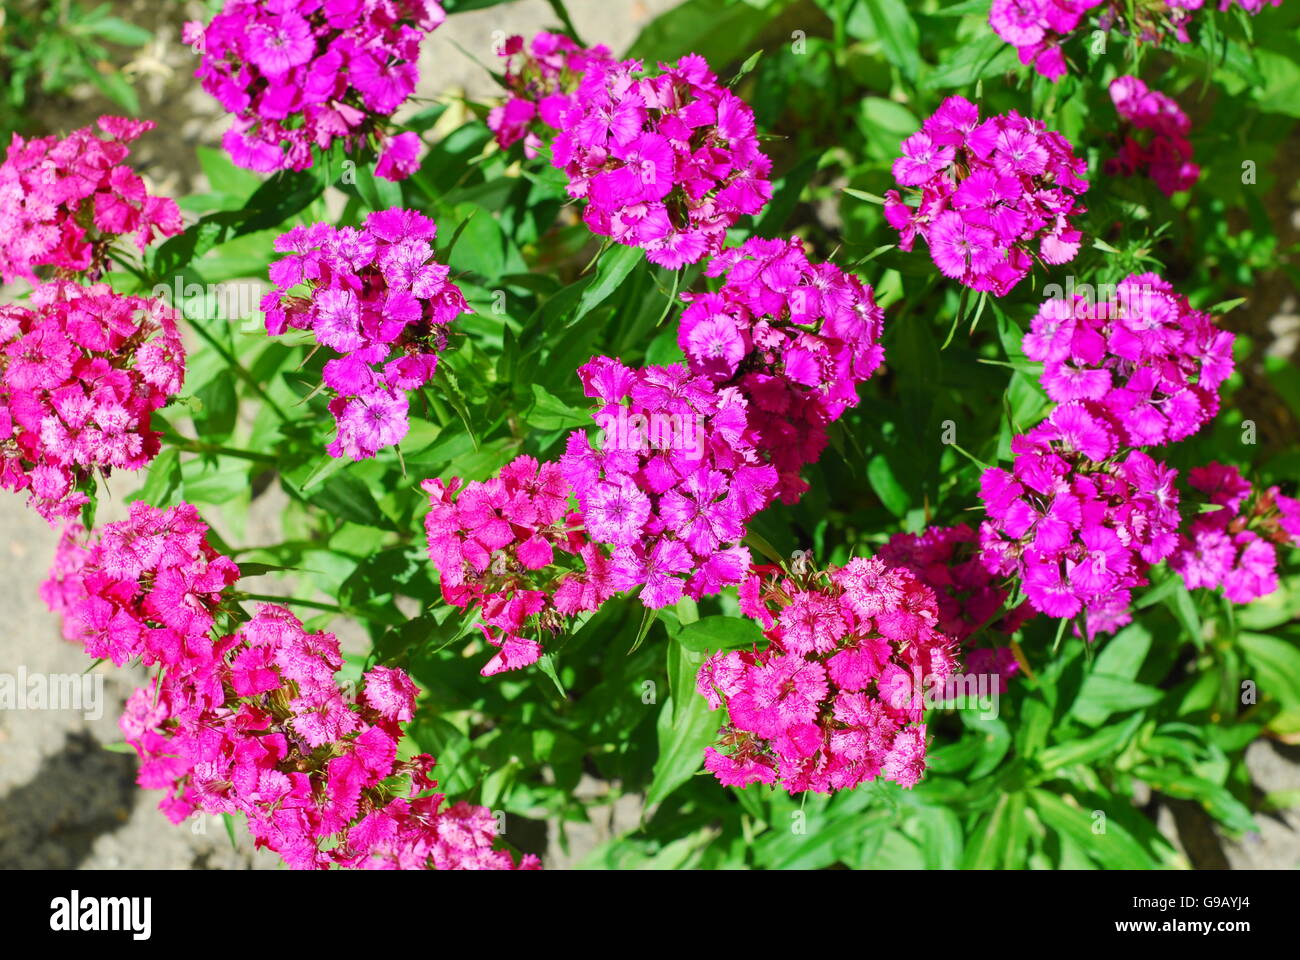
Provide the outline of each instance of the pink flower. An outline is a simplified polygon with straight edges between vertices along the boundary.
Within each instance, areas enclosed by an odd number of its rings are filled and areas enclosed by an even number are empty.
[[[302,170],[312,165],[313,147],[326,152],[338,140],[349,154],[379,146],[376,175],[390,179],[404,179],[417,169],[418,136],[411,132],[391,135],[391,115],[406,101],[417,85],[419,49],[423,36],[437,28],[446,17],[436,0],[398,0],[386,3],[331,2],[230,0],[205,28],[199,23],[186,24],[183,35],[190,44],[202,38],[203,59],[195,74],[205,88],[235,119],[222,141],[236,165],[263,172],[285,169]]]
[[[161,435],[152,428],[152,414],[179,392],[184,375],[185,356],[174,313],[156,301],[118,295],[103,283],[88,287],[61,280],[36,287],[28,306],[0,306],[0,487],[29,493],[29,503],[53,525],[75,515],[88,500],[85,490],[94,490],[94,472],[109,473],[113,468],[134,471],[146,466],[159,451]]]
[[[1031,270],[1033,248],[1048,263],[1064,263],[1075,257],[1082,237],[1069,218],[1085,212],[1078,196],[1087,190],[1085,162],[1074,154],[1072,144],[1039,122],[1013,112],[979,121],[978,108],[961,97],[950,97],[924,122],[922,130],[905,139],[893,168],[899,184],[919,195],[917,204],[909,207],[897,190],[886,193],[885,218],[900,234],[900,249],[910,250],[918,234],[924,238],[939,272],[973,289],[1004,297]],[[1021,22],[1023,12],[1038,0],[1016,0],[994,4],[994,15],[1009,24]]]
[[[155,126],[151,122],[104,116],[97,123],[107,138],[98,135],[89,127],[78,129],[64,138],[50,137],[27,141],[15,134],[0,170],[0,276],[7,284],[20,276],[36,283],[35,267],[50,266],[69,273],[87,272],[94,281],[113,265],[108,252],[118,238],[129,235],[142,253],[158,233],[166,237],[180,232],[183,222],[174,200],[149,195],[144,184],[124,163],[129,151],[127,144]]]
[[[640,61],[611,61],[603,56],[583,57],[583,76],[558,117],[559,131],[552,146],[552,163],[567,173],[569,196],[587,201],[582,217],[594,233],[646,250],[649,261],[672,270],[720,252],[727,231],[741,216],[757,214],[771,197],[770,161],[758,148],[752,111],[712,75],[703,59],[691,54],[655,76],[645,76]],[[515,117],[515,130],[506,134],[509,117],[504,111],[493,118],[499,137],[517,137],[526,117]]]
[[[936,596],[908,570],[857,557],[848,567],[787,577],[772,568],[756,569],[743,590],[749,615],[759,614],[769,645],[765,650],[720,652],[710,657],[700,669],[696,687],[714,709],[727,709],[717,748],[706,748],[705,767],[726,787],[778,781],[791,795],[807,791],[828,793],[882,777],[909,789],[918,782],[924,769],[926,746],[921,683],[943,682],[956,671],[953,641],[936,629]],[[906,625],[907,641],[896,639]]]
[[[268,334],[278,335],[290,328],[311,329],[318,341],[343,355],[326,362],[323,371],[324,384],[335,393],[328,405],[339,431],[326,450],[333,456],[360,460],[375,456],[380,449],[398,444],[409,430],[407,391],[421,388],[435,372],[438,356],[447,343],[446,326],[470,309],[458,287],[449,280],[449,269],[433,259],[434,222],[414,211],[395,208],[370,214],[362,228],[335,228],[323,223],[294,228],[276,239],[276,249],[288,255],[270,265],[270,277],[275,287],[262,300]],[[308,297],[298,296],[295,288],[306,285]]]

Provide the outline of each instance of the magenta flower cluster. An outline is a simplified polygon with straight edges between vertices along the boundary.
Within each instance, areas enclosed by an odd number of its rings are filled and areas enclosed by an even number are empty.
[[[507,93],[506,102],[490,109],[486,122],[502,150],[523,139],[525,154],[530,159],[538,155],[545,145],[544,138],[561,129],[561,117],[573,103],[573,93],[590,63],[611,61],[610,51],[603,44],[584,49],[567,36],[541,30],[527,45],[518,34],[507,38],[497,54],[507,59],[503,80]]]
[[[719,82],[702,57],[690,55],[648,77],[639,61],[590,60],[568,108],[560,115],[560,131],[552,146],[552,163],[569,175],[568,194],[586,201],[582,216],[592,231],[625,245],[643,248],[651,262],[673,270],[720,252],[728,229],[742,216],[758,213],[771,197],[770,160],[759,149],[752,109]]]
[[[1192,159],[1192,148],[1187,136],[1190,130],[1190,120],[1174,100],[1162,92],[1151,90],[1138,77],[1122,76],[1110,83],[1109,92],[1118,113],[1136,131],[1149,131],[1144,140],[1131,133],[1125,136],[1116,156],[1107,161],[1105,170],[1108,175],[1131,176],[1145,172],[1166,196],[1190,189],[1199,176],[1200,168]]]
[[[1049,397],[1059,404],[1080,405],[1101,424],[1102,433],[1091,438],[1082,451],[1095,460],[1105,460],[1119,446],[1159,446],[1191,436],[1218,413],[1218,387],[1233,372],[1232,333],[1219,329],[1210,313],[1193,309],[1185,296],[1175,292],[1171,284],[1153,273],[1130,275],[1114,287],[1115,297],[1093,301],[1091,297],[1051,298],[1043,303],[1022,343],[1026,356],[1044,364],[1041,382]]]
[[[683,311],[677,337],[692,373],[706,377],[720,389],[734,387],[747,399],[748,443],[765,454],[779,474],[778,494],[785,503],[795,503],[809,485],[799,476],[803,466],[816,461],[827,444],[827,426],[858,402],[857,387],[874,373],[882,361],[883,313],[874,301],[871,288],[831,263],[810,263],[799,239],[767,240],[756,238],[716,255],[705,270],[707,277],[726,276],[718,292],[682,295],[690,305]]]
[[[992,573],[1016,576],[1033,607],[1049,616],[1068,618],[1085,611],[1089,636],[1128,624],[1131,589],[1146,583],[1149,567],[1169,557],[1179,545],[1181,520],[1175,471],[1140,450],[1187,438],[1213,417],[1218,407],[1217,387],[1232,373],[1232,335],[1217,328],[1209,314],[1195,310],[1158,275],[1144,274],[1130,276],[1116,286],[1114,299],[1052,298],[1044,303],[1024,340],[1025,355],[1044,362],[1043,387],[1058,405],[1041,425],[1012,441],[1012,472],[989,468],[980,481],[987,518],[981,529],[982,558]]]
[[[999,37],[1016,47],[1021,64],[1032,64],[1038,73],[1054,81],[1058,80],[1067,73],[1067,65],[1061,44],[1079,25],[1087,13],[1108,0],[993,0],[988,23]]]
[[[240,578],[235,562],[220,554],[207,540],[207,527],[193,506],[184,503],[165,510],[134,500],[127,520],[104,525],[90,543],[80,526],[68,525],[61,538],[50,577],[40,591],[51,611],[61,616],[65,638],[81,645],[89,656],[122,665],[138,659],[147,665],[180,660],[210,647],[208,636],[223,606],[223,593]]]
[[[349,152],[374,149],[380,158],[374,173],[391,180],[404,179],[418,168],[419,136],[412,132],[389,135],[389,119],[414,91],[420,75],[417,64],[422,37],[442,24],[446,15],[436,0],[386,0],[379,2],[304,0],[230,0],[206,27],[199,21],[186,23],[182,38],[204,56],[195,76],[235,119],[222,142],[236,165],[260,172],[304,169],[312,165],[312,147],[327,151],[336,140]]]
[[[961,97],[949,97],[924,123],[921,130],[902,141],[902,155],[893,162],[893,174],[900,185],[919,194],[917,207],[905,202],[897,189],[886,192],[885,217],[900,234],[899,248],[910,252],[918,234],[925,240],[939,272],[973,289],[1004,296],[1030,272],[1035,254],[1050,265],[1072,261],[1080,248],[1081,234],[1070,218],[1086,211],[1078,199],[1087,189],[1085,160],[1076,156],[1069,141],[1036,120],[1011,112],[980,121],[978,107]]]
[[[36,283],[35,269],[46,265],[66,275],[86,271],[95,279],[111,266],[110,255],[118,238],[128,235],[142,253],[157,235],[171,236],[183,228],[179,209],[171,199],[150,195],[142,179],[125,164],[131,142],[156,124],[104,115],[97,120],[102,137],[89,127],[78,129],[62,139],[52,136],[26,141],[15,133],[0,171],[0,276],[7,284],[21,277]]]
[[[79,487],[97,471],[107,475],[112,469],[138,470],[152,460],[160,449],[160,435],[151,428],[151,414],[179,392],[184,376],[184,352],[173,312],[157,301],[115,294],[104,284],[85,286],[58,280],[35,288],[29,304],[0,306],[0,488],[28,492],[30,504],[53,525],[76,514],[89,498]]]
[[[1116,445],[1104,422],[1079,404],[1058,406],[1044,423],[1012,441],[1013,470],[990,468],[982,475],[980,495],[988,518],[980,529],[983,562],[993,574],[1016,576],[1033,608],[1051,617],[1069,618],[1086,611],[1089,637],[1099,631],[1112,631],[1130,621],[1131,590],[1147,583],[1148,568],[1171,555],[1177,544],[1179,494],[1175,486],[1176,472],[1137,449],[1113,461]]]
[[[762,651],[719,651],[708,658],[698,673],[697,688],[714,710],[725,705],[727,718],[716,746],[707,748],[704,766],[726,786],[779,782],[790,793],[844,791],[881,777],[909,789],[920,780],[926,760],[925,691],[943,684],[958,668],[953,640],[937,630],[938,609],[934,593],[909,571],[888,566],[878,558],[855,558],[843,567],[791,578],[769,568],[751,574],[741,587],[741,610],[761,624],[770,644]]]
[[[1156,43],[1168,37],[1182,43],[1191,42],[1189,30],[1195,12],[1203,8],[1206,0],[1166,0],[1132,3],[1127,0],[993,0],[988,22],[997,35],[1016,48],[1022,65],[1032,64],[1036,72],[1056,82],[1069,71],[1062,46],[1078,31],[1086,16],[1096,9],[1095,28],[1105,31],[1114,30],[1141,43]],[[1235,4],[1252,15],[1260,12],[1266,4],[1279,7],[1281,0],[1219,0],[1219,11],[1227,10]]]
[[[628,582],[643,585],[639,597],[652,610],[673,604],[686,595],[697,598],[741,581],[751,559],[741,543],[749,518],[773,501],[777,473],[752,443],[747,416],[747,400],[737,388],[716,389],[708,379],[691,373],[683,364],[632,369],[611,358],[597,357],[578,370],[586,395],[599,403],[595,418],[603,429],[599,444],[594,446],[585,431],[573,432],[561,462],[562,473],[574,491],[588,538],[612,548],[613,569]]]
[[[581,532],[581,518],[570,512],[570,489],[557,462],[540,463],[527,456],[516,458],[491,479],[462,486],[459,478],[426,480],[422,485],[431,500],[425,523],[429,556],[439,573],[444,600],[461,609],[478,608],[484,639],[499,650],[481,670],[485,677],[533,664],[543,655],[539,635],[557,632],[570,614],[598,609],[612,594],[633,584],[615,580],[606,558]]]
[[[162,511],[136,500],[126,521],[106,524],[92,541],[76,525],[66,529],[42,594],[51,610],[63,616],[65,636],[84,645],[87,654],[122,664],[135,659],[160,669],[152,683],[131,695],[119,726],[142,760],[138,781],[142,787],[168,791],[159,807],[177,824],[197,810],[209,814],[244,813],[257,846],[271,849],[293,868],[513,869],[511,855],[492,849],[496,822],[488,810],[462,804],[446,809],[430,775],[435,760],[426,754],[398,761],[402,724],[414,716],[417,687],[403,671],[377,665],[364,675],[355,693],[343,690],[334,678],[344,663],[335,636],[310,632],[285,608],[267,604],[229,635],[219,637],[216,626],[233,618],[235,597],[227,591],[240,577],[239,567],[208,543],[207,527],[188,503]],[[392,785],[398,778],[409,786],[404,795]],[[527,857],[519,867],[537,868],[536,858]]]
[[[427,383],[447,342],[447,327],[458,315],[472,312],[457,285],[449,280],[449,267],[434,260],[435,223],[417,212],[395,208],[370,214],[361,228],[336,228],[324,223],[296,227],[275,240],[275,250],[289,254],[271,265],[270,278],[275,287],[262,301],[268,334],[281,335],[289,328],[311,330],[317,342],[341,355],[324,363],[323,381],[334,395],[329,404],[338,432],[326,450],[333,456],[360,460],[374,456],[379,449],[400,443],[409,429],[407,392]]]
[[[1237,468],[1215,462],[1189,471],[1188,484],[1216,508],[1193,516],[1168,564],[1182,576],[1188,589],[1222,587],[1225,598],[1236,603],[1246,603],[1277,590],[1277,546],[1300,547],[1300,502],[1282,495],[1276,486],[1257,492]]]

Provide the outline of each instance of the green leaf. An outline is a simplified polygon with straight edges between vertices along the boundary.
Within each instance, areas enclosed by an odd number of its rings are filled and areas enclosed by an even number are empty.
[[[532,383],[534,402],[523,416],[524,421],[530,426],[539,430],[550,431],[573,427],[582,428],[592,425],[592,415],[589,410],[569,405],[552,394],[540,384]]]
[[[1085,678],[1071,712],[1080,719],[1093,725],[1101,724],[1111,713],[1143,708],[1159,702],[1165,696],[1161,690],[1123,677],[1117,677],[1093,672]]]
[[[725,650],[748,648],[763,644],[763,634],[757,623],[746,617],[711,615],[702,618],[684,627],[677,633],[676,640],[687,651],[702,654]]]
[[[994,809],[972,832],[973,842],[967,846],[962,867],[968,869],[992,869],[1015,866],[1024,860],[1024,852],[1020,834],[1025,815],[1026,799],[1024,792],[1002,794]]]
[[[1079,764],[1088,764],[1096,760],[1116,754],[1123,750],[1146,719],[1145,714],[1138,712],[1121,724],[1106,727],[1089,737],[1071,741],[1044,749],[1037,757],[1039,768],[1046,774],[1068,766]]]
[[[901,518],[906,514],[911,504],[911,500],[906,490],[898,480],[890,463],[883,454],[876,454],[867,463],[867,478],[872,488],[886,508],[895,516]]]
[[[632,271],[645,260],[641,248],[617,245],[608,249],[599,256],[594,275],[585,285],[573,314],[568,319],[568,325],[574,325],[602,303],[622,285]]]
[[[706,700],[694,690],[694,675],[705,656],[685,649],[673,638],[668,646],[668,669],[673,692],[662,705],[657,725],[659,751],[645,802],[647,808],[660,803],[695,774],[703,763],[705,748],[715,741],[722,718],[722,711],[711,711]]]
[[[1259,694],[1276,700],[1285,708],[1300,706],[1300,652],[1294,644],[1273,636],[1250,632],[1242,632],[1237,639],[1247,662],[1257,675],[1248,679],[1255,679]]]
[[[921,62],[919,51],[920,40],[918,28],[903,0],[858,0],[847,21],[846,28],[850,35],[867,40],[877,40],[886,58],[899,69],[910,84],[916,81]]]
[[[1065,835],[1102,866],[1114,869],[1151,869],[1161,865],[1112,817],[1107,816],[1104,820],[1093,815],[1094,811],[1085,811],[1067,803],[1060,797],[1046,790],[1034,789],[1030,793],[1034,807],[1046,825]]]
[[[1198,801],[1216,819],[1230,830],[1241,833],[1258,831],[1258,826],[1249,810],[1225,788],[1208,780],[1184,772],[1163,767],[1140,766],[1133,769],[1133,775],[1148,783],[1153,789],[1173,797]]]

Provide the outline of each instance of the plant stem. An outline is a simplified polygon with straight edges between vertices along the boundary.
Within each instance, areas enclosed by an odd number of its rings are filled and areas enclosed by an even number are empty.
[[[571,19],[563,0],[547,0],[553,12],[560,20],[565,29],[573,40],[580,46],[585,46],[578,33]]]
[[[280,459],[270,453],[263,453],[209,443],[186,437],[177,436],[168,438],[179,449],[197,453],[207,453],[240,458],[256,462],[275,463]]]
[[[332,604],[320,601],[314,601],[285,596],[280,596],[251,593],[242,593],[239,598],[253,601],[288,604],[339,613],[347,613],[344,609],[336,604]]]

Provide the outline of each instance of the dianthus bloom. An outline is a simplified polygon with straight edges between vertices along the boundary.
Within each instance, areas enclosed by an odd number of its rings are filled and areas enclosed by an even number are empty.
[[[645,76],[640,61],[591,61],[560,123],[561,132],[554,140],[552,162],[569,176],[568,194],[587,201],[582,216],[594,232],[625,245],[644,248],[650,262],[673,270],[715,254],[722,248],[726,231],[743,215],[758,213],[771,197],[770,161],[759,149],[751,108],[718,81],[702,57],[689,54],[656,76]]]
[[[153,682],[130,697],[119,726],[142,760],[137,782],[143,787],[168,791],[160,807],[174,823],[199,810],[209,814],[245,814],[256,845],[276,851],[291,867],[511,868],[510,855],[492,850],[496,822],[488,811],[463,804],[442,811],[442,795],[420,796],[437,786],[428,776],[435,762],[427,755],[397,760],[403,722],[413,719],[417,687],[403,671],[377,665],[363,676],[354,694],[343,691],[334,679],[344,660],[332,634],[309,634],[287,609],[266,605],[231,635],[219,636],[218,628],[241,614],[229,589],[240,577],[239,567],[208,543],[207,527],[191,504],[161,510],[136,500],[127,520],[107,524],[92,537],[74,524],[66,528],[41,597],[63,620],[64,637],[83,645],[88,655],[121,665],[134,660],[159,668]],[[410,793],[401,796],[388,778],[408,778]],[[537,867],[536,858],[525,858],[522,867]]]
[[[1100,631],[1110,632],[1129,622],[1130,590],[1146,583],[1146,570],[1175,551],[1179,521],[1176,472],[1136,449],[1117,458],[1118,442],[1105,420],[1077,401],[1056,408],[1046,422],[1012,440],[1013,471],[990,468],[981,476],[981,495],[988,517],[980,531],[983,561],[992,574],[1017,576],[1032,607],[1050,617],[1067,618],[1086,612],[1089,637]]]
[[[1004,296],[1030,271],[1035,253],[1049,265],[1072,261],[1080,246],[1081,234],[1069,218],[1086,211],[1078,197],[1087,190],[1085,161],[1075,155],[1069,141],[1037,120],[1011,112],[980,121],[977,107],[962,97],[949,97],[917,132],[902,142],[902,155],[893,162],[893,174],[900,185],[919,194],[919,206],[908,206],[897,189],[886,192],[885,217],[900,234],[899,249],[910,251],[918,234],[924,238],[940,272],[974,289]]]
[[[386,0],[379,2],[300,0],[230,0],[206,28],[198,21],[186,23],[182,37],[204,55],[195,76],[236,120],[222,142],[236,165],[263,173],[283,169],[301,170],[311,166],[313,145],[323,151],[340,139],[348,152],[375,146],[380,153],[376,174],[394,180],[406,178],[417,168],[418,134],[408,132],[390,137],[386,129],[393,114],[415,90],[419,77],[417,64],[421,39],[444,21],[446,15],[436,0]]]
[[[1172,98],[1158,91],[1149,90],[1139,78],[1124,75],[1110,83],[1109,92],[1119,115],[1136,129],[1151,131],[1144,143],[1131,134],[1125,135],[1118,154],[1106,162],[1107,175],[1131,176],[1145,171],[1166,196],[1189,189],[1197,180],[1201,169],[1192,160],[1192,147],[1186,136],[1190,130],[1190,122],[1187,116]]]
[[[166,237],[182,230],[181,213],[172,199],[150,195],[142,179],[123,163],[130,152],[128,144],[155,126],[152,122],[104,116],[97,119],[103,138],[89,127],[78,129],[62,139],[53,136],[26,141],[15,133],[0,172],[0,275],[7,284],[20,277],[36,282],[34,267],[49,266],[64,274],[87,272],[95,279],[110,266],[110,253],[116,240],[129,234],[139,251],[144,251],[157,233]]]
[[[275,240],[275,250],[289,255],[271,264],[270,277],[275,287],[262,301],[268,333],[279,336],[288,328],[311,329],[317,342],[341,354],[324,364],[323,381],[335,394],[329,405],[339,431],[326,450],[333,456],[360,460],[374,456],[380,448],[400,443],[409,427],[406,391],[419,388],[433,375],[440,351],[447,345],[447,326],[459,315],[471,312],[459,288],[449,280],[449,267],[433,260],[434,222],[418,213],[397,208],[370,214],[361,229],[317,224],[296,227]]]
[[[462,485],[460,480],[426,480],[422,485],[431,500],[425,523],[429,555],[439,573],[444,600],[462,609],[478,607],[484,636],[498,651],[481,672],[486,676],[531,665],[543,655],[539,636],[558,632],[572,613],[597,610],[609,596],[634,584],[616,574],[603,553],[583,536],[580,517],[569,512],[570,488],[557,463],[541,463],[528,456],[516,458],[490,480]]]
[[[1181,575],[1188,589],[1222,587],[1227,600],[1244,604],[1277,590],[1276,546],[1300,547],[1300,502],[1282,495],[1276,486],[1257,492],[1236,467],[1214,463],[1190,470],[1187,483],[1195,490],[1205,495],[1210,504],[1219,508],[1194,516],[1168,564]]]
[[[816,461],[827,444],[826,426],[858,403],[857,387],[874,373],[882,361],[883,311],[876,305],[871,288],[831,263],[811,264],[799,239],[771,240],[753,238],[738,248],[725,250],[710,261],[705,274],[727,277],[718,293],[683,294],[689,305],[683,312],[677,337],[692,373],[709,378],[718,388],[735,387],[748,400],[749,444],[764,452],[779,473],[779,497],[793,504],[808,487],[799,474],[804,465]]]
[[[28,492],[31,505],[52,524],[75,515],[89,499],[79,486],[92,481],[94,471],[139,470],[158,454],[161,434],[151,429],[151,414],[179,392],[184,374],[184,353],[173,312],[158,301],[119,295],[103,283],[87,287],[60,281],[37,286],[28,305],[0,305],[0,488]]]
[[[882,776],[908,789],[918,783],[925,768],[926,728],[923,722],[927,698],[954,676],[957,666],[954,642],[937,629],[938,611],[935,594],[908,570],[892,567],[877,558],[856,558],[844,567],[821,573],[750,575],[741,588],[741,611],[759,621],[770,644],[764,650],[717,652],[707,659],[698,673],[697,688],[714,710],[725,705],[727,717],[717,747],[706,748],[705,766],[725,786],[778,781],[790,793],[843,791]]]
[[[505,103],[489,110],[487,122],[499,146],[505,149],[522,139],[526,155],[531,159],[542,149],[545,132],[561,130],[561,116],[573,103],[572,93],[591,62],[610,60],[610,51],[603,44],[585,49],[564,35],[540,31],[527,46],[519,35],[508,37],[498,51],[498,55],[508,59],[503,79],[508,95]]]
[[[972,645],[991,635],[995,646],[991,648],[967,649],[965,656],[969,672],[995,674],[999,677],[1000,692],[1005,692],[1007,680],[1019,670],[1019,664],[1009,647],[998,642],[1003,638],[1009,638],[1035,613],[1027,600],[1008,612],[1003,609],[1009,597],[1009,590],[993,576],[981,561],[977,534],[968,524],[949,527],[928,526],[921,534],[897,533],[879,549],[877,556],[888,565],[908,569],[935,594],[938,614],[937,629],[964,645]]]
[[[1022,64],[1032,64],[1037,72],[1053,81],[1059,80],[1068,70],[1062,46],[1076,32],[1087,14],[1098,7],[1096,26],[1102,31],[1116,30],[1140,43],[1154,43],[1171,36],[1179,42],[1190,42],[1189,28],[1194,12],[1203,8],[1204,0],[1161,0],[1133,3],[1128,0],[993,0],[989,17],[989,25],[999,37],[1016,47]],[[1219,10],[1227,10],[1236,2],[1248,13],[1257,14],[1267,2],[1273,6],[1280,5],[1281,0],[1220,0]]]
[[[110,660],[118,667],[137,658],[150,665],[201,655],[212,645],[208,635],[223,607],[223,593],[239,579],[239,567],[207,542],[207,527],[193,506],[185,503],[164,510],[139,501],[133,501],[127,520],[106,524],[91,538],[76,524],[64,528],[49,579],[41,586],[41,594],[51,611],[61,616],[64,637],[83,646],[88,656]]]
[[[414,716],[417,687],[403,671],[378,665],[364,675],[354,691],[344,691],[334,677],[344,664],[337,639],[330,633],[308,633],[294,615],[280,606],[264,605],[232,634],[164,657],[158,678],[131,696],[119,726],[142,760],[138,780],[141,787],[168,791],[159,807],[177,824],[196,810],[209,814],[244,814],[256,845],[274,851],[293,869],[515,869],[511,854],[493,849],[497,823],[489,810],[462,803],[446,808],[430,774],[436,762],[427,754],[397,759],[403,724]],[[528,855],[518,867],[539,869],[537,858]]]
[[[1050,398],[1059,403],[1079,403],[1107,423],[1107,430],[1126,446],[1157,446],[1187,438],[1215,416],[1219,407],[1218,388],[1233,371],[1232,334],[1217,327],[1211,314],[1193,309],[1186,298],[1156,274],[1131,275],[1116,286],[1114,298],[1096,300],[1083,296],[1047,299],[1035,317],[1023,344],[1027,357],[1045,363],[1041,382]]]
[[[578,370],[587,395],[600,403],[594,418],[603,430],[596,446],[582,430],[571,434],[561,465],[563,475],[575,492],[587,537],[608,547],[615,576],[642,586],[639,596],[645,606],[656,609],[678,602],[683,596],[699,598],[741,581],[750,563],[749,551],[741,543],[750,517],[774,501],[778,473],[754,445],[746,397],[735,387],[715,388],[708,378],[693,374],[682,364],[632,369],[613,359],[599,356]]]

